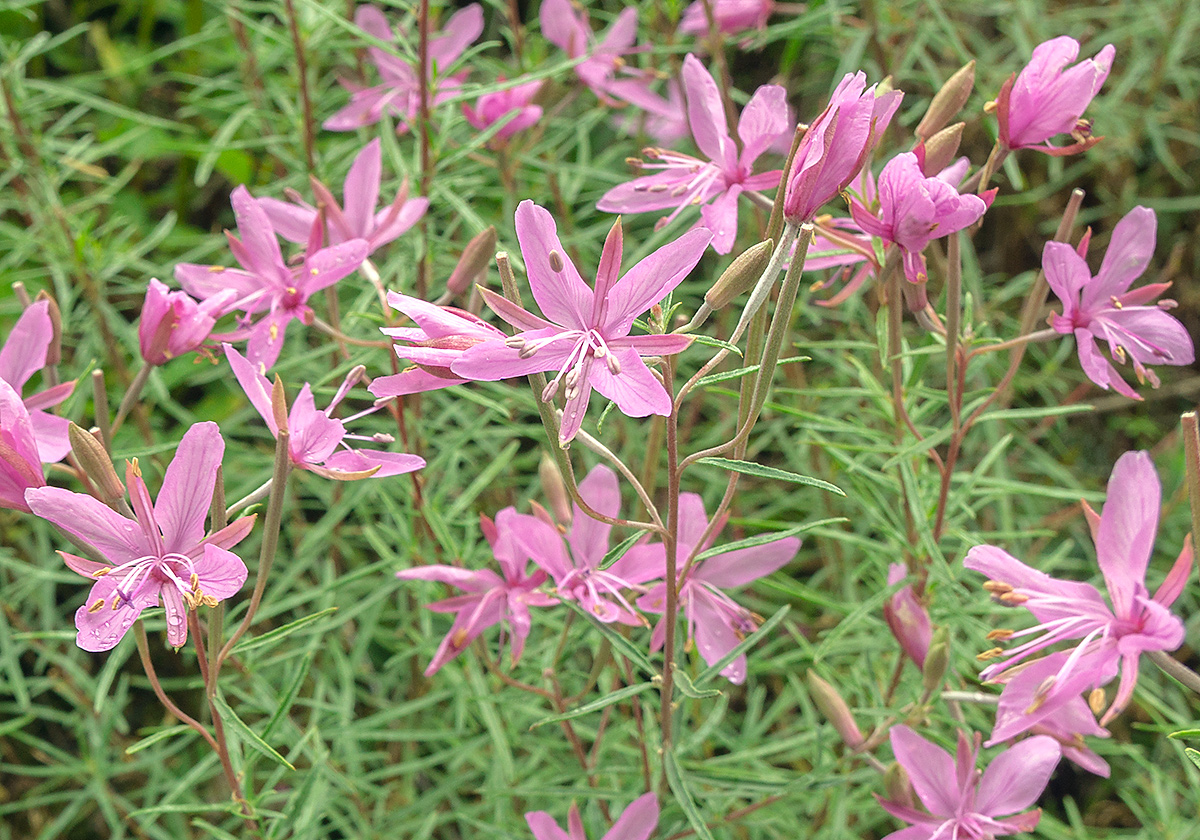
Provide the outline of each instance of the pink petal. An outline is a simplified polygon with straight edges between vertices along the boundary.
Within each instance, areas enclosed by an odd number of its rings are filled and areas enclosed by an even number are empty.
[[[527,199],[519,204],[516,214],[516,230],[531,289],[540,309],[553,321],[575,328],[587,329],[593,303],[593,291],[585,284],[558,238],[555,222],[548,211]],[[555,271],[551,266],[551,252],[556,252],[561,263],[561,271]]]
[[[733,163],[732,142],[728,135],[725,111],[718,87],[711,75],[694,55],[688,54],[684,60],[681,73],[687,104],[688,119],[696,145],[709,159],[724,167],[728,163]]]
[[[549,813],[542,811],[525,813],[525,818],[530,829],[534,836],[535,840],[573,840],[570,836],[556,823]],[[554,0],[544,0],[543,9],[550,4]]]
[[[1155,594],[1153,600],[1165,607],[1169,607],[1183,591],[1190,577],[1193,560],[1192,536],[1188,533],[1185,537],[1183,548],[1165,579]]]
[[[233,207],[241,240],[250,263],[244,267],[264,277],[276,277],[283,269],[283,260],[278,241],[267,215],[243,184],[235,189],[231,196],[231,203]]]
[[[26,500],[33,512],[95,548],[103,556],[117,565],[154,553],[138,523],[117,513],[92,497],[54,487],[37,487],[26,491]]]
[[[223,348],[235,377],[253,406],[263,419],[273,435],[278,435],[278,429],[274,419],[271,397],[272,388],[270,383],[257,367],[243,357],[230,344],[224,344]]]
[[[713,233],[711,243],[714,251],[719,254],[728,254],[733,248],[738,230],[738,200],[743,188],[737,184],[733,184],[711,203],[701,207],[701,220],[703,225]]]
[[[269,197],[262,197],[257,199],[276,233],[288,241],[303,245],[307,240],[317,213],[316,209],[306,204],[298,204]]]
[[[712,666],[737,646],[742,640],[730,624],[728,616],[711,602],[711,598],[703,589],[694,591],[692,607],[695,623],[694,630],[696,647],[706,664]],[[722,675],[738,686],[745,681],[747,664],[745,655],[740,655],[721,671]]]
[[[12,385],[14,390],[19,392],[32,375],[45,366],[46,355],[54,333],[49,312],[49,300],[35,301],[21,314],[0,351],[0,378]]]
[[[656,796],[651,792],[643,795],[630,804],[601,840],[648,840],[657,825],[659,808]]]
[[[1058,579],[1025,564],[995,546],[981,545],[969,550],[963,563],[965,568],[982,573],[990,579],[1006,583],[1025,593],[1047,596],[1048,603],[1041,599],[1031,599],[1026,605],[1040,622],[1049,622],[1057,619],[1087,615],[1099,623],[1107,623],[1112,617],[1107,605],[1097,589],[1089,584]],[[1079,631],[1078,636],[1085,635],[1089,628]]]
[[[793,128],[794,122],[789,120],[785,89],[778,85],[763,85],[758,88],[743,111],[738,126],[738,133],[744,147],[739,161],[747,168],[765,151],[773,145],[778,138],[787,133]]]
[[[604,396],[613,401],[622,412],[631,417],[643,417],[652,414],[669,416],[671,412],[671,399],[662,383],[654,377],[635,349],[612,350],[612,357],[620,364],[620,372],[614,375],[605,362],[595,361],[591,364],[587,382]]]
[[[907,773],[917,795],[932,815],[940,817],[950,817],[956,815],[960,806],[962,794],[955,786],[956,773],[954,761],[948,752],[918,735],[907,726],[897,725],[890,730],[890,741],[897,761]]]
[[[224,444],[218,425],[213,422],[201,422],[190,427],[179,443],[175,455],[167,469],[154,508],[155,518],[162,530],[165,548],[167,552],[184,553],[204,536],[204,523],[210,507],[217,473],[224,451]]]
[[[634,319],[670,293],[687,275],[699,261],[712,238],[708,230],[702,228],[689,231],[679,238],[658,249],[633,266],[613,287],[607,315],[600,329],[607,339],[628,335]]]
[[[328,287],[356,270],[367,256],[368,246],[365,239],[352,239],[346,242],[323,249],[305,260],[304,269],[296,284],[302,289],[306,297],[319,290]]]
[[[1064,303],[1064,316],[1069,319],[1073,319],[1075,313],[1080,311],[1079,297],[1082,291],[1092,280],[1091,275],[1086,263],[1069,244],[1056,242],[1048,242],[1044,245],[1042,263],[1047,282],[1056,295]]]
[[[403,453],[361,449],[342,449],[324,460],[323,465],[334,470],[352,472],[358,472],[378,468],[373,477],[388,477],[408,473],[426,466],[425,460],[418,456]]]
[[[1112,296],[1120,296],[1128,290],[1133,281],[1145,272],[1153,255],[1156,241],[1156,218],[1154,212],[1147,207],[1137,206],[1124,216],[1115,227],[1099,271],[1084,293],[1082,303],[1083,308],[1089,311],[1108,304]]]
[[[1099,565],[1104,575],[1115,615],[1120,619],[1132,618],[1135,598],[1145,592],[1144,579],[1157,528],[1161,499],[1161,486],[1151,458],[1147,452],[1127,452],[1118,459],[1109,481],[1107,498],[1102,509],[1096,543]]]
[[[984,772],[976,794],[975,809],[977,813],[995,817],[1011,814],[1032,805],[1042,793],[1061,757],[1060,743],[1048,736],[1040,735],[1024,740],[995,757]]]
[[[78,631],[76,643],[81,649],[93,652],[109,651],[116,646],[144,609],[157,605],[158,593],[156,589],[143,587],[130,601],[122,599],[118,608],[114,610],[112,606],[117,582],[107,577],[99,580],[94,584],[84,605],[75,612],[75,623]],[[93,613],[89,609],[99,599],[104,599],[104,605]]]
[[[1085,374],[1094,383],[1105,389],[1111,387],[1119,393],[1129,398],[1137,400],[1143,399],[1124,380],[1110,362],[1102,357],[1098,351],[1093,333],[1083,328],[1077,328],[1074,332],[1077,344],[1077,351],[1081,366]]]
[[[381,175],[381,146],[379,138],[375,138],[362,149],[355,158],[344,181],[343,194],[344,215],[349,228],[357,236],[366,238],[370,232],[378,199]]]
[[[477,2],[455,12],[447,21],[443,29],[443,34],[432,39],[429,46],[429,57],[431,64],[436,64],[439,74],[444,75],[451,65],[482,33],[484,25],[484,18],[482,8]]]
[[[573,505],[574,516],[571,529],[567,536],[577,568],[597,568],[608,548],[611,525],[591,518],[577,506]],[[599,513],[615,518],[620,510],[620,490],[616,473],[605,465],[594,466],[579,484],[580,497]]]
[[[713,556],[703,561],[696,573],[698,579],[723,589],[741,586],[763,577],[784,567],[793,559],[801,544],[800,538],[786,537],[763,545],[739,549]]]

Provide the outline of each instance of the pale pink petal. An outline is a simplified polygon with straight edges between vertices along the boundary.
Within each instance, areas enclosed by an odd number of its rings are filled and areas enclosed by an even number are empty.
[[[657,825],[659,808],[656,796],[651,792],[643,795],[630,804],[604,836],[602,840],[648,840]]]
[[[1061,757],[1060,743],[1048,736],[1040,735],[1024,740],[993,758],[980,780],[976,796],[975,810],[979,813],[994,817],[1007,815],[1031,806],[1040,797]]]
[[[451,370],[456,376],[479,381],[495,381],[542,371],[561,369],[565,364],[574,344],[570,341],[558,341],[543,347],[527,358],[521,358],[521,350],[509,347],[503,341],[493,340],[478,344],[464,351],[460,357],[451,364]],[[535,335],[543,332],[537,331],[526,335]],[[553,328],[545,332],[553,335]]]
[[[21,314],[0,351],[0,378],[12,385],[18,393],[32,375],[45,366],[46,355],[53,336],[53,328],[49,312],[49,301],[41,300],[33,303]]]
[[[306,244],[318,211],[307,204],[298,204],[269,197],[263,197],[257,199],[276,233],[287,241],[299,244]]]
[[[1156,217],[1153,211],[1143,206],[1137,206],[1124,216],[1114,228],[1099,271],[1085,289],[1082,298],[1082,309],[1091,310],[1100,305],[1107,305],[1113,295],[1119,297],[1128,290],[1133,281],[1145,272],[1153,255],[1156,241]]]
[[[323,249],[305,260],[304,271],[298,281],[298,285],[304,290],[306,296],[331,285],[356,270],[367,256],[368,246],[365,239],[353,239],[346,242]]]
[[[1091,381],[1105,389],[1110,387],[1128,398],[1139,400],[1143,399],[1124,380],[1116,369],[1098,352],[1093,334],[1087,329],[1079,328],[1074,331],[1077,344],[1077,350],[1082,369]]]
[[[271,384],[255,365],[248,361],[229,344],[224,344],[223,348],[235,377],[247,396],[252,405],[261,416],[273,435],[278,435],[278,429],[274,419],[271,397],[272,388]]]
[[[181,648],[186,642],[188,629],[187,624],[187,609],[184,603],[179,589],[170,583],[161,586],[160,594],[163,602],[168,642],[172,647]]]
[[[323,465],[330,469],[348,472],[361,472],[379,467],[372,477],[383,478],[408,473],[424,467],[426,463],[423,458],[411,454],[365,449],[344,449],[336,452],[323,461]]]
[[[1161,498],[1161,487],[1151,458],[1147,452],[1127,452],[1118,459],[1109,481],[1107,498],[1102,509],[1096,544],[1098,560],[1117,619],[1131,618],[1135,599],[1145,593],[1144,580],[1157,529]]]
[[[954,761],[948,752],[918,735],[906,725],[892,726],[890,740],[896,760],[906,771],[917,795],[928,810],[936,817],[953,817],[959,811],[961,794],[955,787],[956,770]]]
[[[733,184],[712,202],[701,207],[701,222],[712,234],[711,244],[715,252],[723,255],[729,253],[733,248],[738,230],[738,201],[743,188],[738,184]]]
[[[544,811],[525,813],[525,818],[535,840],[572,840],[571,836],[558,825],[550,814]],[[549,4],[553,0],[544,0],[543,8]]]
[[[447,20],[443,28],[443,34],[431,39],[429,46],[429,57],[431,64],[435,64],[440,75],[444,75],[451,64],[483,33],[484,19],[482,8],[478,3],[473,3],[456,12]]]
[[[628,335],[635,318],[660,301],[682,281],[700,260],[711,239],[711,232],[702,228],[692,230],[657,250],[633,266],[613,287],[607,315],[600,329],[607,338]]]
[[[169,552],[182,553],[201,540],[204,534],[204,523],[210,507],[217,473],[224,451],[224,444],[218,425],[213,422],[201,422],[191,426],[180,441],[174,457],[167,469],[154,508],[155,518],[162,531],[165,549]]]
[[[577,506],[573,505],[574,514],[571,529],[567,536],[577,567],[597,568],[607,550],[612,526],[591,518]],[[619,484],[615,471],[603,465],[594,466],[579,484],[579,495],[597,512],[614,518],[618,515],[620,506],[620,493]]]
[[[84,605],[78,608],[75,615],[75,623],[78,631],[76,642],[81,649],[91,652],[100,652],[110,650],[116,646],[144,609],[155,606],[158,600],[157,590],[143,589],[130,600],[120,599],[118,608],[112,609],[117,582],[107,577],[99,580],[94,584]],[[104,600],[103,606],[93,612],[90,608],[100,599]]]
[[[32,411],[29,415],[29,421],[34,437],[38,456],[43,463],[55,463],[62,460],[71,450],[68,432],[70,423],[67,419],[42,411]]]
[[[712,666],[739,644],[742,640],[730,624],[727,616],[711,602],[711,598],[704,589],[694,591],[692,607],[694,611],[695,625],[694,629],[696,648],[707,665]],[[745,655],[740,655],[720,671],[722,675],[738,686],[745,681],[747,664]]]
[[[1091,275],[1086,263],[1069,244],[1056,242],[1047,242],[1044,247],[1042,263],[1047,282],[1055,294],[1064,303],[1064,315],[1068,320],[1073,319],[1075,313],[1080,311],[1079,299],[1081,293],[1092,280]]]
[[[593,302],[593,291],[585,284],[559,240],[554,219],[548,211],[527,199],[519,204],[516,214],[516,230],[531,289],[540,308],[553,321],[575,328],[586,329]],[[557,259],[552,261],[551,252],[557,254]],[[552,262],[561,268],[555,272]]]
[[[1049,604],[1042,600],[1032,600],[1026,605],[1039,621],[1046,622],[1064,618],[1086,615],[1098,623],[1106,623],[1113,617],[1097,588],[1085,583],[1060,580],[1028,566],[996,546],[980,545],[969,550],[963,563],[965,568],[982,573],[990,579],[1009,584],[1022,592],[1048,596]],[[1084,636],[1089,628],[1081,628],[1076,636]]]
[[[233,207],[241,240],[250,263],[244,267],[264,277],[276,277],[283,267],[283,260],[278,241],[267,215],[243,184],[235,189],[231,196],[231,203]]]
[[[344,181],[343,192],[344,213],[349,229],[357,236],[366,238],[370,232],[378,199],[381,175],[381,146],[379,138],[375,138],[364,147],[355,158]]]
[[[744,585],[781,569],[793,559],[802,542],[796,537],[787,537],[762,545],[739,549],[713,556],[702,562],[696,573],[698,579],[723,589]]]
[[[192,264],[176,264],[174,271],[174,277],[188,294],[203,300],[231,290],[235,292],[237,308],[250,312],[259,311],[269,305],[269,297],[261,296],[243,305],[243,300],[260,291],[263,287],[263,280],[251,273],[237,269],[231,269],[219,266]]]
[[[34,513],[63,529],[73,536],[94,547],[103,556],[117,565],[154,553],[154,549],[148,542],[137,522],[120,515],[92,497],[55,487],[36,487],[28,490],[25,495],[26,501]]]
[[[789,120],[785,89],[778,85],[763,85],[758,88],[743,111],[738,126],[738,133],[744,145],[740,160],[747,168],[782,135],[791,131],[795,122]],[[760,188],[752,185],[753,190]]]
[[[604,396],[613,401],[624,414],[631,417],[643,417],[652,414],[669,416],[671,412],[671,399],[662,383],[652,374],[635,349],[612,350],[612,357],[620,366],[620,372],[614,375],[604,361],[592,362],[588,376],[589,383]]]
[[[1193,549],[1190,533],[1185,538],[1183,548],[1165,579],[1155,594],[1153,600],[1165,607],[1169,607],[1178,597],[1186,586],[1191,574],[1193,559]]]
[[[725,112],[719,89],[711,75],[694,55],[688,54],[684,60],[681,73],[687,104],[687,112],[692,134],[698,148],[711,160],[722,166],[732,164],[735,151],[732,141],[728,134]]]

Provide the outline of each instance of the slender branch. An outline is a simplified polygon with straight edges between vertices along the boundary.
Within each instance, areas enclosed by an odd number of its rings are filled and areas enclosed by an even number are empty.
[[[665,553],[666,602],[664,608],[665,635],[663,648],[664,654],[660,700],[660,717],[661,749],[664,756],[672,749],[674,702],[674,677],[679,580],[677,576],[680,490],[681,473],[678,448],[678,401],[672,398],[672,410],[667,422],[668,524],[663,539]],[[660,782],[660,789],[664,791],[668,788],[665,761]],[[669,374],[674,374],[674,364],[669,364]],[[672,377],[668,376],[665,383],[671,383]]]
[[[629,481],[653,522],[660,528],[664,527],[661,518],[649,495],[631,469],[600,441],[581,429],[576,435],[576,439],[614,465],[621,474]]]
[[[298,22],[293,0],[285,0],[285,8],[296,60],[303,119],[302,134],[307,167],[310,174],[315,168],[314,143],[314,123],[312,105],[309,91],[305,53],[301,39]]]
[[[1186,477],[1192,527],[1192,546],[1200,546],[1200,425],[1195,411],[1185,413],[1181,416],[1185,453]]]
[[[113,421],[110,434],[115,434],[137,402],[153,368],[149,363],[145,363],[129,386],[118,408],[117,415]]]
[[[1194,693],[1200,694],[1200,675],[1175,659],[1166,651],[1158,650],[1150,650],[1145,653],[1150,660],[1164,672]]]

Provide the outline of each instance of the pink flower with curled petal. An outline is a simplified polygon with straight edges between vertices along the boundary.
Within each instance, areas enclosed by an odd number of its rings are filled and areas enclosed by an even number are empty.
[[[414,225],[427,210],[429,202],[425,197],[408,198],[408,184],[406,179],[392,203],[380,210],[376,210],[382,175],[381,141],[377,138],[366,145],[355,158],[344,181],[343,193],[344,209],[323,184],[313,179],[312,185],[315,196],[325,214],[324,241],[336,246],[359,238],[366,241],[368,256],[381,246],[396,239]],[[287,241],[308,245],[319,210],[297,198],[290,202],[264,197],[257,199],[275,231]]]
[[[861,170],[869,154],[882,135],[899,105],[903,95],[900,91],[890,91],[877,96],[874,86],[866,90],[866,75],[860,72],[845,75],[835,90],[827,107],[807,129],[795,156],[792,171],[788,173],[784,204],[785,219],[794,224],[801,224],[812,219],[822,207],[843,191]]]
[[[1145,271],[1155,248],[1156,219],[1152,210],[1139,206],[1130,211],[1116,226],[1099,271],[1093,278],[1085,261],[1088,238],[1081,242],[1078,252],[1065,243],[1047,242],[1043,252],[1043,266],[1048,284],[1064,304],[1064,313],[1051,315],[1051,325],[1058,333],[1075,335],[1081,365],[1089,379],[1104,389],[1111,387],[1128,398],[1141,399],[1116,370],[1097,350],[1096,339],[1107,341],[1112,356],[1120,362],[1131,361],[1139,382],[1148,378],[1155,388],[1160,384],[1157,376],[1145,366],[1149,364],[1188,365],[1194,361],[1194,344],[1186,327],[1166,311],[1174,302],[1161,300],[1158,305],[1148,305],[1169,287],[1169,283],[1150,284],[1131,291],[1131,283]]]
[[[537,123],[541,118],[543,111],[540,106],[531,104],[543,83],[538,80],[480,96],[474,106],[463,103],[463,113],[469,124],[478,130],[483,131],[495,123],[507,118],[505,124],[497,130],[495,137],[507,138]],[[503,82],[505,78],[501,76],[498,81]]]
[[[604,834],[602,840],[648,840],[657,825],[659,814],[659,807],[654,793],[646,793],[634,801],[625,809],[609,831]],[[543,811],[525,813],[525,818],[536,840],[587,840],[583,827],[582,819],[576,804],[571,804],[568,814],[568,830],[564,831],[548,813]]]
[[[981,775],[976,768],[978,736],[972,744],[961,731],[955,756],[920,736],[907,726],[897,725],[891,729],[890,740],[897,762],[906,772],[917,795],[927,812],[877,797],[881,805],[892,815],[913,825],[885,836],[884,840],[989,840],[997,836],[1033,830],[1040,819],[1040,809],[1016,813],[1033,805],[1043,791],[1061,756],[1059,744],[1049,736],[1036,736],[1023,741],[996,756]]]
[[[368,46],[368,54],[384,82],[380,85],[365,89],[340,78],[341,85],[351,91],[351,102],[325,121],[323,128],[334,131],[353,131],[363,126],[377,123],[386,112],[397,118],[397,133],[405,132],[420,110],[420,77],[413,64],[390,52],[375,46]],[[482,8],[476,2],[452,14],[441,34],[429,39],[427,74],[434,86],[430,104],[435,105],[454,95],[466,73],[446,77],[445,72],[482,33],[484,24]],[[371,5],[362,5],[355,12],[355,22],[358,27],[380,41],[406,40],[407,34],[399,30],[394,32],[381,11]],[[415,41],[411,51],[416,52]]]
[[[305,383],[288,412],[289,453],[294,466],[334,480],[354,480],[372,477],[387,477],[410,472],[425,466],[425,460],[415,455],[375,450],[350,448],[344,440],[353,439],[390,442],[390,436],[364,437],[348,433],[344,424],[376,409],[371,408],[344,421],[333,418],[331,414],[363,372],[361,365],[350,372],[325,410],[317,411],[310,384]],[[263,418],[273,435],[279,435],[271,400],[272,386],[265,376],[229,345],[225,343],[224,350],[236,378],[254,407]]]
[[[918,155],[908,152],[897,155],[883,169],[878,180],[878,207],[870,207],[853,197],[850,202],[851,213],[854,220],[864,231],[900,248],[902,252],[905,275],[910,282],[922,283],[927,280],[926,263],[922,252],[931,241],[961,230],[978,221],[986,210],[989,202],[975,195],[959,193],[955,187],[938,177],[924,177]]]
[[[19,395],[7,381],[0,379],[0,508],[31,512],[25,500],[25,493],[29,488],[45,486],[45,478],[34,428],[28,412]]]
[[[469,381],[452,373],[450,366],[468,349],[485,341],[508,339],[506,334],[468,312],[451,307],[440,306],[394,292],[388,292],[388,302],[391,307],[407,315],[416,323],[416,327],[381,328],[381,332],[400,343],[395,346],[396,355],[416,365],[397,374],[374,378],[368,389],[378,400],[443,388]]]
[[[1066,69],[1079,53],[1079,42],[1067,36],[1061,36],[1036,46],[1029,64],[1018,74],[1005,82],[996,100],[1000,143],[1007,149],[1029,148],[1054,156],[1073,154],[1088,149],[1102,138],[1091,137],[1091,122],[1082,118],[1082,114],[1099,90],[1110,71],[1115,52],[1111,44],[1105,46],[1093,57]],[[1070,133],[1076,142],[1067,147],[1055,147],[1048,142],[1053,136]]]
[[[1115,698],[1100,722],[1102,726],[1122,711],[1133,695],[1141,652],[1152,650],[1175,650],[1184,642],[1184,623],[1168,609],[1184,588],[1192,566],[1192,547],[1189,538],[1162,586],[1151,599],[1144,582],[1158,522],[1162,491],[1150,457],[1146,452],[1129,452],[1118,459],[1108,485],[1108,498],[1099,516],[1085,506],[1112,607],[1091,584],[1057,580],[1018,561],[1000,548],[984,545],[970,549],[963,565],[990,578],[985,587],[1005,605],[1027,607],[1040,624],[1002,636],[1007,639],[1033,638],[1005,652],[997,648],[988,655],[1005,658],[983,669],[981,679],[1006,683],[992,741],[1005,740],[1036,725],[1085,691],[1099,689],[1120,673],[1121,679]],[[1071,651],[1053,654],[1025,666],[1036,678],[1012,669],[1058,641],[1079,640]]]
[[[184,291],[170,291],[166,285],[153,277],[149,284],[139,323],[139,346],[142,357],[150,365],[163,365],[172,359],[200,349],[209,336],[217,320],[228,304],[236,298],[237,292],[231,289],[220,292],[202,302],[197,302]]]
[[[50,300],[39,300],[32,304],[21,314],[0,351],[0,379],[12,386],[19,396],[32,375],[45,367],[54,332],[50,311]],[[38,455],[43,463],[52,463],[62,460],[71,449],[67,434],[68,420],[44,410],[59,404],[70,396],[76,384],[72,381],[57,384],[31,395],[23,400],[36,443]]]
[[[794,537],[786,537],[766,544],[733,550],[713,555],[693,566],[688,575],[679,585],[678,606],[688,623],[688,639],[694,641],[704,661],[712,666],[757,629],[761,619],[734,601],[722,590],[745,585],[780,569],[794,558],[801,541]],[[687,557],[710,547],[721,528],[716,528],[707,540],[700,542],[709,524],[701,497],[693,493],[682,493],[679,502],[678,560],[680,568]],[[665,581],[638,599],[637,606],[645,612],[660,614],[666,611],[666,586]],[[734,684],[745,682],[747,662],[743,654],[727,665],[721,673]],[[660,543],[633,547],[625,556],[644,562],[643,554],[653,552],[665,562],[664,548]],[[665,642],[666,622],[660,621],[653,630],[650,650],[658,650]]]
[[[659,227],[672,221],[685,207],[700,205],[701,218],[698,222],[713,232],[712,246],[720,255],[731,252],[738,229],[738,199],[743,190],[769,190],[779,185],[780,170],[752,175],[754,161],[781,135],[789,132],[785,90],[777,85],[760,86],[744,110],[738,128],[742,151],[729,135],[723,104],[715,80],[695,56],[688,54],[683,63],[682,76],[687,102],[687,113],[694,140],[708,161],[660,148],[645,149],[644,153],[650,161],[641,163],[642,168],[661,170],[610,189],[596,205],[602,212],[637,213],[673,208],[671,213],[659,221]]]
[[[187,639],[187,612],[203,604],[213,606],[236,593],[246,581],[247,567],[230,549],[250,532],[255,516],[244,517],[205,537],[204,525],[225,446],[216,423],[204,422],[193,425],[184,435],[165,474],[157,500],[152,502],[135,458],[127,467],[127,486],[135,520],[125,518],[93,497],[50,486],[27,490],[25,499],[32,511],[93,548],[110,563],[100,563],[60,551],[69,569],[95,581],[85,605],[76,611],[77,645],[94,652],[113,649],[144,609],[164,603],[169,644],[179,649]]]
[[[293,267],[284,261],[273,227],[265,211],[244,186],[238,186],[231,197],[241,239],[226,232],[230,247],[242,270],[213,265],[177,264],[174,275],[188,293],[203,300],[226,294],[231,288],[236,294],[233,300],[225,304],[224,312],[242,310],[247,321],[260,314],[256,322],[234,333],[221,336],[226,340],[248,339],[247,356],[253,364],[269,368],[279,358],[287,325],[296,318],[307,325],[315,316],[306,301],[313,293],[332,285],[355,270],[367,256],[368,244],[364,239],[355,239],[307,253],[301,265]]]
[[[539,516],[519,515],[517,539],[536,564],[553,578],[559,598],[578,601],[583,609],[603,623],[618,622],[633,626],[645,624],[624,594],[629,591],[642,591],[645,583],[663,575],[663,552],[628,552],[607,568],[601,569],[600,565],[608,549],[611,525],[591,518],[575,503],[570,528],[566,534],[566,546],[560,531]],[[616,474],[606,466],[600,465],[593,468],[579,485],[580,497],[596,512],[614,518],[619,515],[620,495]]]
[[[662,383],[651,372],[641,357],[671,355],[683,351],[693,339],[683,335],[629,335],[636,317],[671,292],[697,264],[712,236],[707,229],[692,230],[643,259],[618,280],[623,244],[619,219],[609,233],[602,252],[594,290],[586,285],[558,239],[554,220],[547,210],[525,199],[516,211],[516,231],[533,296],[550,321],[535,315],[488,290],[482,290],[486,302],[501,318],[521,330],[511,338],[490,340],[469,348],[450,366],[454,375],[467,379],[491,381],[551,370],[559,370],[540,397],[549,403],[561,387],[565,397],[559,445],[567,445],[580,429],[593,387],[628,416],[670,415],[671,399]]]
[[[538,14],[544,36],[574,59],[584,58],[574,66],[577,77],[607,105],[633,104],[652,113],[661,112],[666,102],[649,89],[649,74],[627,68],[623,56],[636,51],[637,8],[629,6],[622,10],[601,41],[597,42],[592,32],[588,15],[584,9],[577,10],[569,0],[543,0]],[[616,78],[618,72],[633,73],[633,78]]]
[[[900,644],[904,652],[916,665],[918,669],[923,669],[925,660],[932,638],[932,628],[929,616],[925,608],[917,599],[911,585],[906,585],[891,596],[883,607],[884,617],[893,635]],[[893,587],[907,576],[908,570],[904,564],[896,563],[888,566],[887,584]]]
[[[546,572],[539,570],[527,575],[529,554],[515,535],[524,519],[511,507],[499,512],[494,523],[481,515],[481,528],[501,568],[503,576],[490,569],[472,571],[453,566],[435,565],[414,568],[397,572],[396,577],[402,580],[435,580],[462,589],[465,594],[428,604],[427,608],[436,612],[452,612],[456,614],[453,625],[441,643],[424,675],[431,676],[447,662],[463,651],[484,629],[507,620],[511,636],[511,659],[514,666],[520,658],[531,626],[530,608],[557,605],[558,599],[537,590],[547,579]]]
[[[764,29],[775,7],[775,0],[712,0],[711,5],[713,18],[719,30],[726,34],[734,34],[747,29]],[[704,0],[695,0],[685,9],[678,28],[679,32],[700,36],[707,35],[710,30]]]

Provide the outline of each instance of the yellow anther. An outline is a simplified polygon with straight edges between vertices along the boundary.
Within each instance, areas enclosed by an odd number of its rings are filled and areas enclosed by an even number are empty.
[[[989,640],[1006,640],[1010,638],[1014,635],[1015,631],[1008,629],[997,628],[989,632],[985,637]]]
[[[88,609],[88,614],[93,614],[101,610],[105,605],[105,599],[99,599],[91,605]]]

